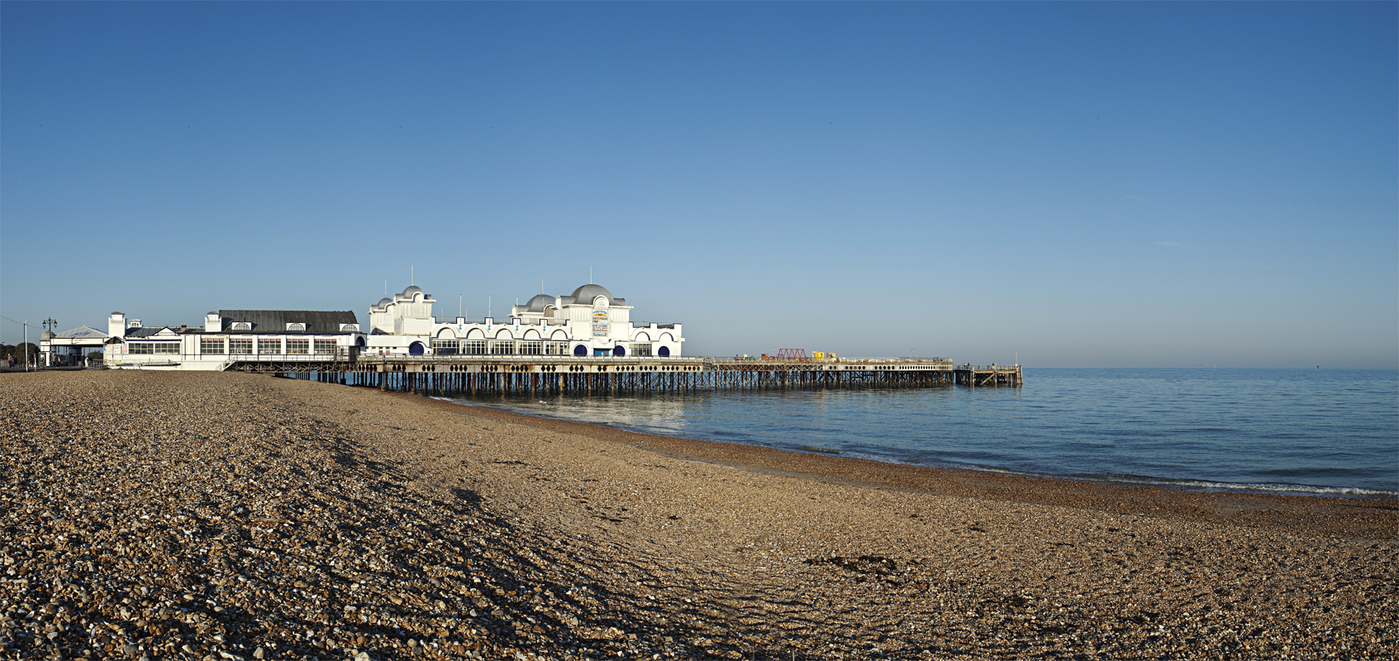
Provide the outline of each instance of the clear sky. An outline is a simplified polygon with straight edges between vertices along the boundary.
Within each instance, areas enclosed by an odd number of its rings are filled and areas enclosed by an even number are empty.
[[[153,324],[195,324],[216,308],[351,309],[362,319],[383,294],[415,282],[438,299],[437,317],[483,316],[540,292],[569,294],[589,276],[635,306],[634,320],[685,323],[686,354],[729,355],[798,347],[856,356],[943,356],[974,363],[1019,361],[1030,366],[1399,366],[1399,7],[1396,3],[535,3],[2,3],[0,7],[0,316],[103,329],[113,309]],[[22,327],[2,320],[3,342],[18,342]]]

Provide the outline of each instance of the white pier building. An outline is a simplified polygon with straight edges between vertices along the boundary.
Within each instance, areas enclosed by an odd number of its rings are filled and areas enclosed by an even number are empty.
[[[631,306],[598,284],[585,284],[567,296],[536,295],[524,305],[513,305],[508,316],[499,320],[488,316],[475,321],[459,316],[450,321],[438,321],[433,315],[434,298],[414,285],[390,298],[386,297],[370,308],[369,334],[364,352],[370,355],[549,355],[583,357],[679,357],[682,353],[682,325],[650,323],[637,327],[630,319]]]
[[[144,326],[140,319],[128,319],[123,312],[113,312],[109,318],[103,363],[110,368],[170,369],[219,371],[238,361],[271,360],[286,362],[317,362],[344,355],[364,343],[354,313],[347,311],[222,310],[208,313],[203,326]]]
[[[433,317],[434,298],[415,285],[370,307],[368,329],[363,331],[351,311],[224,310],[208,313],[202,326],[146,326],[118,311],[109,316],[107,336],[90,328],[85,342],[102,342],[104,363],[111,368],[222,370],[236,363],[261,362],[294,363],[352,359],[358,356],[476,355],[485,356],[636,357],[680,357],[683,340],[681,324],[634,325],[630,319],[631,306],[598,284],[587,284],[567,296],[537,295],[524,305],[512,306],[509,316],[499,321],[488,316],[474,322],[460,316],[446,323]],[[53,336],[45,339],[55,348],[66,339]]]

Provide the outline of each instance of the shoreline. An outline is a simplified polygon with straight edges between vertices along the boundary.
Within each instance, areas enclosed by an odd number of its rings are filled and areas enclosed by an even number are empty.
[[[1399,597],[1399,504],[1385,500],[1197,493],[928,469],[652,435],[457,404],[413,395],[248,374],[91,371],[0,379],[0,656],[23,658],[322,659],[753,659],[1254,658],[1264,656],[1392,658],[1399,641],[1392,614]]]
[[[869,457],[848,455],[836,450],[796,447],[790,448],[652,433],[604,422],[584,422],[561,417],[510,409],[506,406],[480,403],[466,399],[432,395],[417,395],[428,399],[451,403],[476,409],[491,410],[532,418],[599,427],[646,436],[678,439],[689,442],[762,448],[796,454],[810,454],[936,471],[962,473],[1000,475],[1029,479],[1043,479],[1131,488],[1155,488],[1205,493],[1271,495],[1311,498],[1374,498],[1399,501],[1399,491],[1392,491],[1354,487],[1339,487],[1304,485],[1279,485],[1275,488],[1259,485],[1184,479],[1173,481],[1167,478],[1141,477],[1136,479],[1084,476],[1069,476],[991,468],[944,466],[908,463]]]
[[[1357,534],[1365,538],[1383,539],[1399,536],[1399,498],[1387,495],[1323,494],[1296,494],[1248,491],[1205,491],[1181,487],[1086,480],[1050,476],[898,464],[870,459],[792,451],[772,447],[652,434],[611,426],[517,412],[465,402],[403,393],[387,393],[395,396],[415,398],[438,405],[467,408],[479,414],[559,432],[572,433],[658,451],[679,459],[700,460],[761,473],[797,476],[815,480],[872,486],[907,488],[926,493],[1002,500],[1008,502],[1063,505],[1122,514],[1150,514],[1154,516],[1176,516],[1215,523],[1230,523],[1297,530],[1299,524],[1314,534]]]

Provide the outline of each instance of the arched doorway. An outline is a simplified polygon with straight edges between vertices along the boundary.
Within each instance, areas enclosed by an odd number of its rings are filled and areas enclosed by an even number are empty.
[[[665,346],[661,346],[657,352],[659,357],[670,357],[670,352],[669,348]]]
[[[420,342],[414,341],[409,347],[409,355],[423,355],[425,351],[424,345]]]
[[[580,344],[576,346],[573,352],[573,355],[579,357],[583,357],[587,355],[587,349],[585,345]]]
[[[364,348],[366,346],[366,342],[364,337],[357,337],[356,340],[356,346],[360,348]]]
[[[626,351],[624,347],[619,345],[613,348],[613,355],[617,357],[623,357],[626,355]]]

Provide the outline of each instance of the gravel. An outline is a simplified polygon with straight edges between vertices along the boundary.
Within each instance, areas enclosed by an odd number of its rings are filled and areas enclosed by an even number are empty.
[[[542,658],[916,659],[1038,657],[1185,658],[1206,657],[1393,658],[1396,647],[1396,501],[1197,493],[926,470],[642,435],[329,384],[242,374],[87,371],[0,375],[0,657],[253,659]]]

